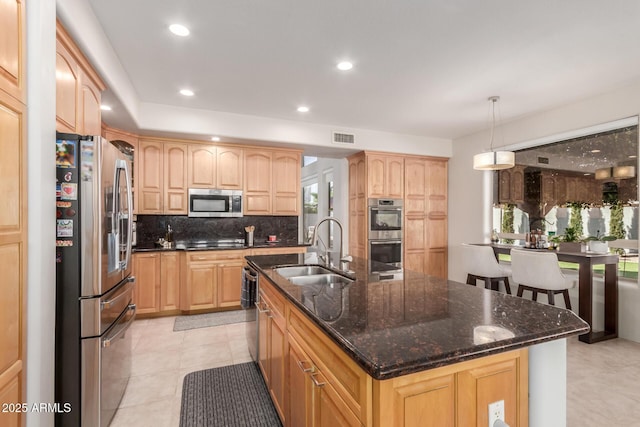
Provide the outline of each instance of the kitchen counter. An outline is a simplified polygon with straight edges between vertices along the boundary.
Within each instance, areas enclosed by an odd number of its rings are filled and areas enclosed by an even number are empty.
[[[343,286],[313,285],[298,286],[293,284],[273,270],[274,266],[313,264],[312,254],[287,254],[277,255],[249,256],[245,258],[290,301],[304,313],[374,379],[382,380],[439,367],[584,333],[589,330],[588,325],[570,311],[517,297],[405,270],[402,278],[395,280],[380,280],[379,276],[371,274],[368,260],[356,258],[349,265],[354,282]]]
[[[208,242],[204,241],[198,242],[185,242],[177,241],[174,246],[167,248],[159,246],[154,243],[143,243],[133,247],[133,253],[142,252],[175,251],[230,250],[238,250],[270,248],[297,247],[307,247],[309,244],[296,241],[281,241],[273,243],[266,242],[255,244],[252,246],[247,246],[242,243],[217,244],[214,242]]]

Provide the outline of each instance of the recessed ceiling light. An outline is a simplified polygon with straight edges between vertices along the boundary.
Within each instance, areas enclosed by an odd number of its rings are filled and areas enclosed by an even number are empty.
[[[220,141],[220,137],[216,136],[214,136],[210,138],[212,139],[210,140],[215,141]]]
[[[629,155],[628,158],[637,158],[637,155]]]
[[[304,113],[309,112],[309,107],[303,106],[299,106],[297,109],[298,112]]]
[[[189,36],[190,32],[188,28],[180,24],[173,24],[169,26],[169,30],[174,34],[183,37]]]
[[[111,111],[112,109],[112,107],[108,105],[102,104],[100,107],[101,110],[106,111]]]
[[[594,149],[590,151],[592,152],[590,153],[599,153],[602,151],[598,149]]]
[[[590,173],[585,173],[582,175],[586,176],[590,176],[592,174]]]
[[[353,64],[350,62],[348,61],[345,61],[338,63],[337,66],[338,69],[344,71],[350,70],[353,68]]]
[[[187,89],[183,89],[178,92],[184,96],[194,96],[194,92],[191,90]]]

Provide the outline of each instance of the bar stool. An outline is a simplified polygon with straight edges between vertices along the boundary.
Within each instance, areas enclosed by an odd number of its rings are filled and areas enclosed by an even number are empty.
[[[517,250],[513,249],[511,253],[512,276],[514,281],[519,284],[517,294],[517,296],[522,297],[523,292],[527,290],[532,292],[532,300],[537,301],[538,292],[547,294],[550,305],[555,305],[554,296],[561,293],[564,298],[566,308],[571,310],[571,303],[569,297],[568,289],[575,287],[575,278],[564,274],[560,268],[557,256],[554,252],[545,252],[529,250]]]
[[[507,266],[499,264],[491,247],[468,244],[462,244],[463,264],[467,273],[467,278],[466,283],[470,285],[476,286],[478,280],[483,280],[485,283],[485,288],[499,291],[499,283],[503,282],[507,293],[511,294],[510,284],[508,277],[511,273],[511,269]]]

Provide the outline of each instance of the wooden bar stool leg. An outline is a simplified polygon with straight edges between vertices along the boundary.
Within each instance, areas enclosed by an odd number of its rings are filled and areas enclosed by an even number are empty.
[[[503,281],[505,285],[506,292],[510,295],[511,295],[511,291],[510,284],[508,278],[509,277],[504,277]]]
[[[550,290],[548,290],[547,293],[548,297],[548,301],[550,305],[555,305],[554,291]]]
[[[522,285],[520,285],[518,286],[517,295],[518,297],[522,297],[524,289]]]
[[[470,274],[468,274],[467,277],[466,284],[476,286],[476,280],[474,275]]]
[[[532,300],[537,302],[537,298],[538,294],[537,290],[531,289],[532,291]]]
[[[571,304],[569,296],[568,290],[564,290],[562,293],[564,298],[566,308],[570,310],[571,310]]]
[[[491,278],[485,277],[484,279],[485,285],[485,289],[491,289],[492,287]]]

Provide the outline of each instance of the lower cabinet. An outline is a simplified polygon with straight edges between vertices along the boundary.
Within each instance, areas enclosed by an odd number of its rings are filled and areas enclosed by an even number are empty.
[[[134,302],[137,307],[137,314],[143,314],[156,313],[168,311],[174,311],[179,309],[180,271],[179,253],[175,252],[150,252],[148,253],[137,253],[133,255],[133,274],[136,278],[134,294]]]
[[[198,251],[191,253],[187,253],[185,267],[186,277],[181,309],[187,311],[235,306],[240,306],[240,300],[243,259],[244,251]]]
[[[375,380],[349,357],[313,322],[280,294],[264,276],[260,282],[260,366],[272,398],[285,427],[385,426],[438,426],[463,427],[488,425],[488,404],[504,400],[506,422],[512,426],[528,426],[528,349],[521,349],[488,356],[385,380]]]
[[[264,376],[266,384],[277,412],[285,425],[291,425],[286,422],[285,408],[286,395],[286,360],[285,356],[286,338],[285,302],[283,297],[270,288],[261,289],[259,297],[259,320],[260,346],[259,365]]]

